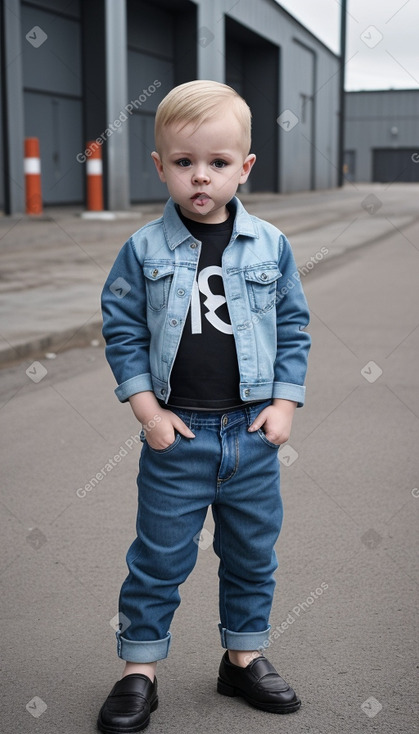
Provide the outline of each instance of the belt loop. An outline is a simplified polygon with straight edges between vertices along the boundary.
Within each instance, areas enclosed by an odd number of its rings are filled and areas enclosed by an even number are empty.
[[[246,412],[247,422],[248,426],[250,426],[252,422],[251,406],[248,405],[244,407]]]
[[[194,413],[192,410],[187,410],[188,419],[187,424],[190,430],[192,430],[192,426],[194,423],[194,422],[193,418],[195,414]]]

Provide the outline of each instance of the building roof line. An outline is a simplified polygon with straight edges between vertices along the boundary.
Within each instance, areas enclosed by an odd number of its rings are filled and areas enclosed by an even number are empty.
[[[382,89],[360,90],[345,90],[345,94],[366,94],[389,93],[410,92],[414,92],[419,93],[419,87],[414,88],[399,88],[395,89],[391,88]]]
[[[334,58],[339,60],[339,54],[335,53],[330,47],[311,31],[300,21],[290,12],[285,8],[283,6],[279,0],[267,0],[283,13],[288,16],[288,18],[313,39]]]

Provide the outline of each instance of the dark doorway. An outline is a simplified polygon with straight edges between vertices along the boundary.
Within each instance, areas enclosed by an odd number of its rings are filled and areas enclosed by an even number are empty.
[[[265,40],[247,28],[227,17],[225,26],[226,34],[226,63],[225,74],[226,82],[245,98],[252,111],[252,151],[257,155],[257,162],[249,179],[249,188],[252,192],[261,191],[278,192],[278,126],[276,122],[279,104],[279,70],[280,54],[279,47]]]

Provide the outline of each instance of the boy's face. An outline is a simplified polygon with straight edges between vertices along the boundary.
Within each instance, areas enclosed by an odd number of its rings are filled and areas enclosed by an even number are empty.
[[[175,124],[167,126],[163,132],[160,153],[154,152],[152,154],[160,180],[167,184],[169,194],[179,206],[182,214],[190,219],[207,223],[221,223],[229,217],[226,205],[234,196],[239,184],[245,183],[256,158],[252,153],[246,156],[241,125],[233,112],[225,107],[220,114],[204,122],[196,129],[194,124],[181,125]]]

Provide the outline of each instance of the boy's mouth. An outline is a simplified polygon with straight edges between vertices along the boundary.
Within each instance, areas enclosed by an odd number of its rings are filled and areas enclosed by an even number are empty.
[[[202,207],[210,201],[210,197],[205,193],[198,193],[191,197],[193,204],[199,207]]]

